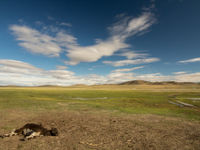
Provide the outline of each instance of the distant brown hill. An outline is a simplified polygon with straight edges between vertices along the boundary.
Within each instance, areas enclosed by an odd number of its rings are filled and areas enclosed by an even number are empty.
[[[129,81],[120,83],[120,85],[126,85],[139,84],[153,84],[151,82],[142,80],[132,80],[134,81]]]
[[[192,84],[198,84],[200,83],[188,82],[181,82],[169,81],[157,82],[153,82],[141,80],[132,80],[134,81],[129,81],[120,83],[119,85],[145,85],[143,84],[150,85],[169,85],[167,84],[177,85]]]

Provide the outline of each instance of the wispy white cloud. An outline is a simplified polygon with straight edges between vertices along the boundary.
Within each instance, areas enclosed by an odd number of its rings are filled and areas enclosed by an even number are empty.
[[[20,41],[19,45],[23,47],[29,51],[33,52],[34,53],[40,53],[49,56],[59,56],[60,51],[61,53],[61,48],[57,45],[52,37],[44,34],[42,34],[36,30],[30,28],[25,26],[12,25],[10,28],[13,32],[16,37],[16,40]]]
[[[156,62],[160,60],[159,58],[153,58],[149,57],[151,58],[136,59],[132,60],[129,59],[116,61],[103,61],[104,64],[108,64],[116,67],[130,65],[143,64],[147,63],[151,63]]]
[[[102,57],[105,56],[109,56],[113,55],[114,52],[122,48],[125,48],[129,46],[118,39],[109,39],[109,40],[102,42],[99,43],[95,45],[91,46],[84,47],[78,46],[73,46],[66,52],[68,52],[67,56],[71,59],[70,60],[68,63],[68,64],[73,65],[75,65],[81,62],[94,62],[98,60]]]
[[[154,16],[155,15],[150,12],[144,12],[143,14],[135,18],[131,17],[125,17],[124,15],[122,19],[121,19],[112,26],[108,28],[113,36],[119,36],[124,39],[128,37],[132,36],[144,31],[149,28],[152,24],[154,24],[156,20]]]
[[[126,43],[126,39],[132,36],[140,35],[142,33],[148,30],[156,21],[154,14],[149,11],[145,11],[139,16],[134,18],[130,17],[122,16],[124,17],[118,17],[119,21],[118,21],[108,28],[110,35],[107,39],[103,40],[97,40],[95,44],[87,46],[81,46],[77,43],[77,39],[72,35],[57,27],[51,26],[46,26],[42,25],[45,32],[42,32],[38,30],[31,28],[27,26],[14,25],[10,26],[10,29],[16,37],[16,40],[19,41],[19,45],[29,51],[33,53],[37,53],[52,57],[58,57],[61,52],[65,52],[69,60],[66,64],[75,65],[81,62],[94,62],[105,56],[112,56],[116,52],[130,47],[130,45]],[[133,52],[127,51],[120,54],[130,59],[137,57],[145,57],[147,54],[138,54]],[[71,24],[62,22],[58,25],[71,26]],[[56,20],[49,16],[48,19],[51,20]],[[46,32],[53,32],[53,34]]]
[[[15,85],[21,85],[32,86],[49,84],[58,85],[69,85],[78,82],[78,77],[75,76],[73,72],[66,70],[47,70],[41,69],[32,65],[21,61],[13,60],[9,60],[5,59],[7,60],[0,60],[0,84]]]
[[[186,60],[179,61],[179,63],[187,63],[200,62],[200,57],[196,57],[198,58],[194,58]]]
[[[76,44],[76,38],[69,34],[68,34],[61,30],[62,31],[57,32],[55,36],[54,37],[40,32],[36,30],[26,26],[15,25],[11,25],[13,26],[10,26],[10,29],[16,37],[16,40],[19,41],[19,45],[23,47],[27,50],[33,53],[37,53],[45,55],[52,57],[58,57],[61,52],[62,52],[62,48],[72,44]]]
[[[111,84],[115,83],[119,83],[127,81],[134,80],[134,73],[127,72],[129,73],[125,72],[111,72],[110,74],[106,76],[106,83]]]
[[[94,62],[98,60],[104,56],[110,56],[114,54],[116,52],[122,49],[124,49],[130,47],[130,45],[125,42],[128,37],[137,35],[138,34],[145,31],[154,23],[155,23],[155,19],[153,14],[149,12],[144,12],[142,15],[136,18],[129,17],[125,17],[113,25],[113,26],[109,27],[110,35],[109,39],[103,40],[98,40],[96,44],[89,46],[70,46],[72,47],[67,50],[67,55],[70,59],[71,60],[67,63],[71,65],[75,65],[81,62]],[[129,57],[133,57],[133,54],[132,56]]]
[[[81,76],[75,75],[75,73],[71,71],[67,70],[63,68],[65,66],[58,66],[58,69],[54,70],[46,70],[39,68],[27,63],[21,61],[4,59],[0,59],[0,85],[14,85],[29,86],[50,85],[62,85],[64,86],[76,84],[87,84],[89,85],[102,83],[100,84],[106,83],[106,78],[103,76],[92,74],[90,74],[85,76]]]
[[[113,70],[112,72],[128,72],[133,71],[139,69],[144,68],[144,66],[137,66],[139,67],[126,68]]]
[[[123,56],[127,58],[127,59],[140,58],[144,58],[148,56],[148,54],[146,53],[137,53],[133,51],[123,51],[119,54],[117,55],[122,56]]]
[[[197,73],[191,73],[178,75],[174,77],[174,81],[183,82],[200,82],[200,72],[195,72]]]
[[[68,79],[73,78],[74,74],[73,72],[66,70],[51,70],[47,72],[49,73],[49,74],[58,79]]]
[[[179,72],[173,72],[173,74],[178,75],[186,74],[188,72],[181,71]]]
[[[119,70],[113,71],[109,74],[104,76],[94,74],[90,74],[85,76],[79,76],[77,75],[73,72],[69,70],[59,70],[61,69],[53,70],[45,70],[24,62],[15,60],[0,60],[0,85],[19,85],[28,86],[51,85],[64,85],[62,86],[77,84],[89,84],[87,85],[95,84],[118,83],[119,83],[132,80],[136,80],[159,81],[167,81],[190,82],[200,82],[200,72],[192,73],[178,74],[170,75],[166,76],[159,73],[147,74],[145,74],[139,75],[129,71],[131,71],[142,68],[143,66],[132,68],[126,68]]]
[[[32,69],[37,70],[37,68],[32,65],[29,64],[21,61],[15,60],[5,59],[1,59],[0,61],[0,65],[5,65],[11,67],[21,68],[28,69]]]
[[[42,69],[36,67],[32,65],[21,61],[5,59],[1,59],[0,62],[0,84],[3,85],[33,85],[33,82],[35,82],[35,80],[33,80],[33,78],[38,79],[43,76],[45,71]],[[30,80],[30,82],[27,82],[27,80]]]
[[[56,69],[59,70],[64,70],[68,68],[67,66],[56,66]]]
[[[77,46],[77,42],[76,41],[77,39],[73,36],[62,31],[59,31],[56,35],[56,37],[54,39],[56,42],[60,47],[69,48],[73,46]]]
[[[59,22],[59,25],[68,27],[72,27],[72,24],[70,23],[65,22],[61,22],[60,24]]]

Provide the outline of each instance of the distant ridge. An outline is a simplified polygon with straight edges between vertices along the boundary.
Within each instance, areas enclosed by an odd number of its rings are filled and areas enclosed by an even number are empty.
[[[27,86],[11,85],[0,85],[0,87],[72,87],[76,88],[81,87],[98,86],[107,85],[105,86],[112,85],[200,85],[200,82],[182,82],[170,81],[166,81],[154,82],[142,80],[130,80],[132,81],[128,81],[119,83],[114,84],[116,83],[110,84],[96,84],[90,85],[82,84],[66,85],[67,86],[61,85],[45,85],[31,86]]]
[[[157,82],[153,82],[141,80],[134,80],[130,81],[119,83],[119,85],[145,85],[143,84],[150,85],[168,85],[169,84],[174,85],[178,85],[193,84],[200,84],[200,83],[190,82],[182,82],[168,81]]]
[[[153,84],[151,82],[142,80],[131,80],[133,81],[129,81],[120,83],[120,85],[127,85],[140,84]]]

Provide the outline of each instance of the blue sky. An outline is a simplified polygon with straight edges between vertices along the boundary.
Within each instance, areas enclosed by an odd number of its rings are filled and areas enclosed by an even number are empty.
[[[168,0],[164,1],[158,0],[139,0],[111,1],[101,0],[97,1],[87,0],[83,1],[79,0],[68,1],[64,0],[55,1],[51,0],[19,0],[15,1],[7,0],[1,0],[0,5],[0,75],[0,85],[21,85],[32,86],[48,84],[55,85],[90,84],[117,83],[132,80],[165,81],[192,82],[200,82],[200,21],[199,17],[200,11],[200,0]]]

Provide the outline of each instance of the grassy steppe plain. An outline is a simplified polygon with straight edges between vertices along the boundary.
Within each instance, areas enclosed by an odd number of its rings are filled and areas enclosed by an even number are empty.
[[[0,88],[0,109],[20,109],[36,111],[49,110],[64,110],[62,109],[81,111],[98,111],[102,110],[109,111],[117,113],[124,112],[122,113],[139,114],[154,114],[168,116],[180,117],[189,119],[200,120],[200,100],[198,100],[200,97],[200,86],[188,85],[181,86],[179,85],[138,85],[134,86],[130,85],[102,85],[98,86],[83,86],[61,87],[6,87]],[[179,107],[168,102],[171,101],[176,102],[177,100],[191,104],[196,107]],[[198,98],[195,100],[190,100],[190,98]]]
[[[46,150],[57,149],[109,149],[187,149],[198,149],[200,145],[200,85],[191,85],[106,85],[86,86],[80,85],[68,87],[0,87],[0,132],[6,133],[15,128],[20,127],[29,122],[41,123],[47,127],[56,126],[61,133],[59,137],[49,137],[37,138],[33,140],[25,142],[20,142],[18,138],[14,137],[0,140],[0,149],[42,149]],[[179,101],[194,105],[194,107],[182,107],[169,103],[169,101],[174,102]]]

